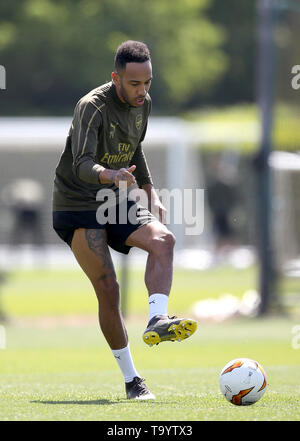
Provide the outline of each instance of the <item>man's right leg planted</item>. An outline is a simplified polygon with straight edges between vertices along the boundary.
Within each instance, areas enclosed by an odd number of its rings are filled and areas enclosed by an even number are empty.
[[[136,370],[131,356],[127,333],[120,308],[120,292],[113,263],[107,243],[106,231],[103,229],[81,229],[75,230],[72,242],[72,250],[79,264],[93,285],[98,301],[98,311],[100,327],[121,370],[126,384],[126,389],[127,397],[137,399],[153,399],[154,397],[148,390]]]
[[[111,257],[106,238],[106,231],[99,229],[76,229],[72,242],[72,250],[79,264],[92,283],[97,297],[98,303],[99,324],[104,335],[111,349],[120,349],[126,347],[128,342],[127,334],[120,309],[120,294],[113,263]]]

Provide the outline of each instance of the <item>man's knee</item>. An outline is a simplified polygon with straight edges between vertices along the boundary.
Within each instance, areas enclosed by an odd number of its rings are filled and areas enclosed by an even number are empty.
[[[152,238],[150,245],[150,252],[152,252],[161,256],[166,255],[172,255],[176,240],[175,237],[171,231],[167,230],[163,230]]]
[[[176,239],[174,235],[171,231],[167,230],[167,233],[165,233],[163,238],[165,245],[166,248],[172,251],[173,251],[176,241]]]
[[[118,307],[120,302],[120,294],[119,285],[117,281],[115,273],[105,273],[94,279],[92,281],[99,303],[109,303],[113,307]]]

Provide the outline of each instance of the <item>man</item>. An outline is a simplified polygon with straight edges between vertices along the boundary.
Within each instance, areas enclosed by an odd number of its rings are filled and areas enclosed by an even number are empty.
[[[171,318],[167,315],[168,297],[172,281],[172,267],[174,236],[150,211],[131,200],[121,197],[120,184],[128,186],[137,183],[146,193],[154,211],[162,219],[165,210],[155,192],[149,169],[141,145],[146,133],[148,117],[151,109],[151,100],[148,94],[152,79],[152,68],[149,50],[145,44],[137,41],[125,41],[117,50],[112,81],[91,91],[77,103],[65,148],[56,169],[53,199],[53,226],[61,238],[69,244],[79,264],[92,283],[98,300],[100,327],[124,376],[127,399],[155,399],[137,372],[131,357],[127,333],[120,309],[120,295],[109,247],[127,255],[131,247],[141,248],[148,253],[145,275],[145,282],[149,295],[149,322],[142,339],[150,346],[165,341],[173,341],[188,338],[196,329],[196,321]],[[110,211],[100,192],[107,194],[108,189],[115,195],[114,210]],[[120,207],[125,207],[128,218],[125,223],[120,220]],[[106,222],[97,221],[109,212]]]

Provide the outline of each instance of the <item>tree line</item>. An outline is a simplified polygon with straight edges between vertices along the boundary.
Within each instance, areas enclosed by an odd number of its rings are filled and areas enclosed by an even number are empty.
[[[69,115],[78,99],[90,90],[106,81],[110,81],[114,54],[118,45],[124,40],[134,39],[143,41],[149,46],[152,58],[154,79],[151,88],[154,114],[178,114],[187,109],[210,105],[253,101],[253,66],[255,58],[255,36],[256,16],[255,1],[249,0],[128,0],[11,0],[1,5],[0,26],[0,64],[6,68],[6,91],[0,91],[0,115]]]

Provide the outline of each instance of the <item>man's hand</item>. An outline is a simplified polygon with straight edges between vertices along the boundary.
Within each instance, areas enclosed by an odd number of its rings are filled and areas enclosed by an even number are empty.
[[[122,168],[118,170],[106,169],[101,170],[99,174],[99,182],[102,184],[111,183],[115,183],[116,186],[120,186],[120,182],[126,182],[128,187],[129,186],[136,183],[136,180],[132,173],[136,168],[136,167],[137,166],[133,165],[129,168]]]
[[[133,164],[130,168],[126,169],[127,168],[122,168],[116,171],[115,178],[114,176],[114,181],[115,185],[119,187],[121,181],[125,181],[127,184],[127,186],[129,186],[136,183],[136,180],[132,173],[136,168],[135,164],[134,166]]]
[[[148,209],[153,215],[159,219],[161,223],[165,225],[166,224],[167,212],[166,208],[164,207],[159,198],[155,190],[151,184],[144,184],[142,188],[147,193],[148,201]]]
[[[161,223],[165,225],[166,223],[166,219],[167,211],[165,207],[163,205],[158,197],[154,199],[156,200],[151,201],[151,204],[149,208],[149,211],[160,220]]]

